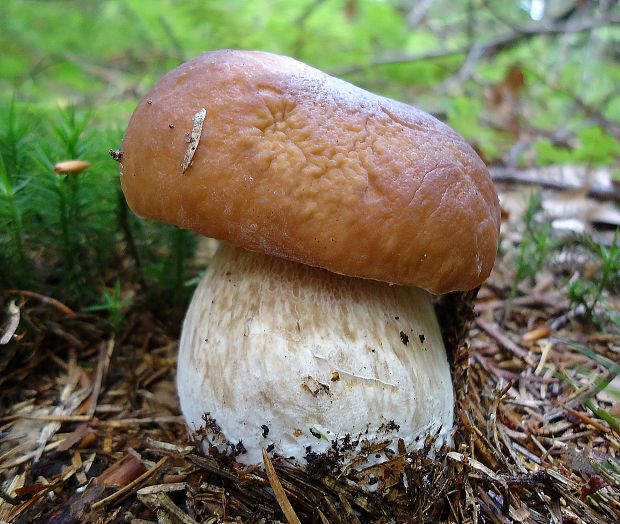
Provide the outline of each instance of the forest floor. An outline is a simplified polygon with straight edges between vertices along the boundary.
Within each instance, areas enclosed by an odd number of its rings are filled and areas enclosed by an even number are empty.
[[[538,253],[501,253],[491,278],[479,291],[465,338],[450,347],[458,401],[453,445],[430,458],[426,449],[412,452],[395,449],[389,461],[357,471],[318,463],[308,472],[278,457],[267,458],[266,468],[238,466],[230,457],[205,457],[189,439],[175,393],[177,339],[182,311],[128,310],[122,331],[117,334],[97,315],[77,313],[51,298],[20,290],[6,291],[0,298],[4,318],[0,354],[0,522],[272,522],[440,522],[620,522],[619,330],[609,322],[603,330],[598,314],[600,303],[617,312],[620,308],[619,297],[605,290],[588,311],[587,299],[579,308],[564,291],[568,276],[598,274],[601,265],[581,243],[570,240],[554,252],[552,260],[515,281],[515,266]],[[503,187],[504,243],[524,243],[522,189],[510,184]],[[380,480],[374,493],[362,490],[355,480],[372,472]],[[455,302],[450,311],[467,312],[468,304]]]

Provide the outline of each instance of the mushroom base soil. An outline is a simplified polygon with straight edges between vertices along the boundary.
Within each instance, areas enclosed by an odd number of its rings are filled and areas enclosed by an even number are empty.
[[[189,437],[175,395],[175,368],[180,312],[166,311],[167,319],[139,308],[128,312],[123,332],[115,336],[99,317],[76,314],[49,298],[15,290],[3,293],[0,304],[6,315],[4,326],[17,326],[11,341],[0,346],[0,522],[297,522],[527,522],[620,522],[620,447],[614,399],[605,394],[603,381],[618,374],[608,365],[618,361],[618,336],[587,330],[552,286],[539,286],[510,301],[500,284],[501,267],[473,301],[473,295],[451,294],[438,306],[447,343],[452,352],[453,378],[458,399],[453,446],[432,454],[430,439],[422,451],[386,450],[390,458],[361,471],[378,479],[374,493],[360,489],[357,477],[346,467],[333,465],[324,455],[316,455],[306,470],[273,455],[266,458],[266,468],[239,466],[231,456],[203,456]]]

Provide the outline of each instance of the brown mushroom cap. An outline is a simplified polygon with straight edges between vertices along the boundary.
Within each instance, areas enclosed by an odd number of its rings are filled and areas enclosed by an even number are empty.
[[[167,74],[139,104],[132,117],[122,144],[121,184],[130,207],[141,216],[171,223],[245,248],[328,269],[335,273],[421,287],[435,293],[476,288],[489,274],[496,257],[500,218],[498,198],[486,167],[469,145],[454,131],[423,111],[363,90],[292,59],[264,52],[223,50],[203,54]],[[191,144],[194,116],[206,108],[202,131]],[[190,164],[184,171],[183,162],[189,147],[197,146]]]

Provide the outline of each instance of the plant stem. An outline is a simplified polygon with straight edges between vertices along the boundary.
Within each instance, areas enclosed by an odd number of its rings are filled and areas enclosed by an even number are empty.
[[[608,253],[602,251],[604,248],[600,246],[599,250],[603,252],[603,271],[602,276],[598,283],[596,293],[593,301],[589,309],[593,315],[595,308],[599,301],[611,275],[614,264],[616,248],[618,247],[617,240],[618,242],[618,229],[616,229],[614,235],[613,240]]]
[[[143,277],[142,272],[142,266],[140,257],[134,237],[133,233],[130,226],[128,214],[128,206],[120,187],[117,188],[118,204],[118,221],[125,238],[130,254],[134,260],[135,266],[139,273],[141,281]]]
[[[174,257],[174,272],[175,276],[174,281],[174,295],[176,300],[180,299],[182,295],[183,282],[184,278],[185,270],[186,240],[186,232],[176,227],[173,233]]]
[[[70,275],[73,275],[75,270],[74,263],[74,254],[69,227],[69,213],[67,203],[67,198],[65,182],[67,175],[59,175],[59,177],[57,185],[59,197],[59,216],[61,231],[63,242],[63,249],[64,261]]]
[[[10,212],[11,234],[18,263],[21,270],[23,270],[27,267],[28,263],[24,247],[23,234],[23,225],[22,216],[15,199],[15,191],[5,165],[2,157],[0,155],[0,182],[4,196],[7,201]]]

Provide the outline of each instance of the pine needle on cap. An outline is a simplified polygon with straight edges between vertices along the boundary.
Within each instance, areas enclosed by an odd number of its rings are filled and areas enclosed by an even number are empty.
[[[201,137],[203,125],[206,115],[206,108],[201,108],[195,115],[193,118],[193,128],[190,136],[189,137],[189,144],[183,160],[182,169],[182,173],[185,173],[191,163]]]

